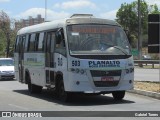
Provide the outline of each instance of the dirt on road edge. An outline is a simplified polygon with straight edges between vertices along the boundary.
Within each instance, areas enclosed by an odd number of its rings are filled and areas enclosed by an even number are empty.
[[[146,81],[148,82],[144,81],[135,81],[134,84],[134,89],[138,89],[147,91],[156,92],[160,93],[160,82],[154,82]]]

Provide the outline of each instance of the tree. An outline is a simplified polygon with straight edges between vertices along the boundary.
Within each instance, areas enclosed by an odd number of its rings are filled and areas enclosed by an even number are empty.
[[[4,45],[5,47],[4,42],[4,38],[5,38],[2,30],[0,28],[0,56],[3,56],[4,54]]]
[[[10,53],[11,42],[14,41],[15,37],[15,30],[11,29],[11,27],[13,20],[11,20],[9,16],[3,11],[0,11],[0,33],[3,37],[1,39],[2,42],[6,42],[6,44],[0,44],[0,49],[3,49],[3,51],[6,51],[6,57],[9,57]],[[6,48],[3,47],[6,46]]]
[[[125,3],[121,4],[121,6],[116,15],[117,18],[116,21],[121,24],[124,28],[125,30],[126,28],[129,32],[129,38],[131,39],[131,43],[132,47],[135,47],[135,43],[132,42],[136,42],[137,38],[138,40],[138,1],[135,1],[130,4]],[[155,3],[155,5],[149,5],[144,1],[146,0],[141,0],[141,13],[142,34],[144,35],[148,34],[148,14],[151,13],[160,13],[160,10],[159,12],[158,7]],[[136,40],[135,39],[136,37]]]
[[[9,55],[9,51],[10,41],[10,19],[8,15],[3,11],[1,11],[0,14],[0,27],[3,32],[5,36],[7,41],[5,42],[7,42],[6,53],[6,57],[10,56]]]
[[[160,14],[160,12],[157,5],[155,4],[150,6],[149,7],[149,13],[154,14]]]

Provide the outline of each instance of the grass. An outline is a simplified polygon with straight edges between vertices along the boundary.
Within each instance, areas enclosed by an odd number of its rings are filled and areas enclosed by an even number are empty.
[[[160,93],[160,82],[156,82],[144,81],[135,81],[134,84],[134,89],[138,89],[147,91],[156,92]]]

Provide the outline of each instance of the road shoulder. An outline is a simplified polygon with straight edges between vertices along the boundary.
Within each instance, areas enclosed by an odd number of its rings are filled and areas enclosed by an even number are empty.
[[[160,99],[160,93],[148,91],[137,89],[132,90],[126,91],[128,92],[142,95],[147,96],[158,99]]]

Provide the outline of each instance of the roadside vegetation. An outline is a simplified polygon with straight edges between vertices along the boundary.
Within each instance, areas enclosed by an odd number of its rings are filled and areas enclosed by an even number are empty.
[[[124,29],[128,30],[128,37],[131,44],[132,49],[136,49],[139,47],[137,46],[138,40],[138,1],[136,0],[135,1],[129,4],[125,3],[121,4],[121,6],[117,13],[116,17],[117,17],[116,21],[122,25]],[[144,49],[148,47],[148,14],[160,14],[160,9],[156,4],[150,5],[149,6],[145,0],[141,0],[141,16],[142,14],[141,20],[142,18],[141,23],[142,27],[141,32],[142,30],[142,54],[148,54],[148,50],[146,51],[143,50]],[[156,60],[160,59],[158,54],[151,54],[149,55],[153,57],[152,58]],[[136,56],[135,57],[136,59]]]
[[[13,46],[16,36],[16,32],[18,31],[16,31],[14,26],[15,20],[10,18],[4,11],[0,11],[0,58],[1,56],[6,57],[12,57],[13,55]]]
[[[146,81],[148,82],[144,81],[135,81],[134,84],[134,89],[145,90],[145,91],[156,92],[160,93],[160,82],[156,82]]]

